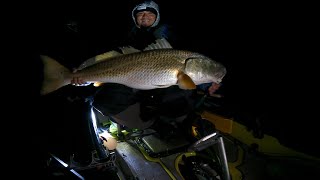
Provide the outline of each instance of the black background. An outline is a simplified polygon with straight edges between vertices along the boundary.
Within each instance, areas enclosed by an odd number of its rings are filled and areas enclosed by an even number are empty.
[[[263,128],[265,132],[279,138],[280,142],[299,151],[318,156],[320,148],[316,148],[318,133],[318,92],[316,87],[317,81],[317,67],[313,64],[318,58],[312,53],[315,47],[309,44],[314,38],[311,27],[307,20],[300,16],[301,12],[289,5],[261,3],[219,3],[202,0],[189,2],[181,1],[167,1],[159,0],[161,15],[161,21],[167,22],[175,27],[178,39],[177,48],[190,50],[203,53],[224,64],[228,72],[223,82],[222,90],[224,95],[225,107],[237,116],[237,120],[249,126],[253,124],[255,117],[263,118]],[[19,76],[20,82],[16,88],[11,88],[18,100],[12,100],[16,120],[24,126],[29,128],[27,132],[37,133],[35,126],[32,122],[39,118],[37,108],[42,105],[37,103],[40,98],[38,94],[40,83],[41,64],[37,58],[39,54],[46,54],[55,58],[60,62],[70,68],[75,67],[88,58],[116,47],[125,35],[132,22],[131,15],[132,5],[136,2],[123,0],[104,3],[91,2],[67,4],[63,3],[43,4],[38,4],[22,10],[12,11],[16,16],[8,21],[8,27],[14,27],[10,30],[10,42],[13,46],[12,56],[19,72],[24,72]],[[78,22],[78,31],[74,32],[65,25],[72,21]],[[24,101],[19,101],[21,95]],[[16,113],[22,111],[26,113]]]

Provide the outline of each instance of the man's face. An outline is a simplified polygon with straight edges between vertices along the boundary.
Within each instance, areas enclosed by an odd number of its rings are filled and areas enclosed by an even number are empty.
[[[138,26],[141,27],[148,27],[153,26],[151,25],[155,22],[156,18],[156,15],[153,13],[149,11],[141,11],[136,14],[136,21]]]

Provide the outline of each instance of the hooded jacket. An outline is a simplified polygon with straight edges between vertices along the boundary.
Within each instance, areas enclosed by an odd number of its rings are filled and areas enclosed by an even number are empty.
[[[148,46],[149,44],[154,43],[156,39],[163,38],[167,39],[171,44],[173,40],[173,36],[172,32],[171,27],[167,24],[160,23],[160,13],[158,3],[157,5],[154,1],[150,1],[148,0],[141,3],[139,4],[134,7],[131,14],[134,24],[128,36],[129,40],[129,44],[138,49],[141,50]],[[155,21],[150,27],[146,28],[141,28],[137,26],[136,21],[136,14],[141,11],[145,11],[144,10],[150,11],[156,14],[156,16],[157,16]]]
[[[153,27],[157,26],[160,20],[159,6],[153,1],[146,1],[142,3],[135,6],[132,11],[132,18],[134,22],[135,25],[139,28],[136,23],[136,15],[138,12],[146,10],[149,11],[153,12],[157,16],[155,21],[152,25],[151,27]]]

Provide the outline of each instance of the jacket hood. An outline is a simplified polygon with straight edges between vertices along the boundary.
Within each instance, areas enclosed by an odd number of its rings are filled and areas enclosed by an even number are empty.
[[[132,17],[135,24],[137,26],[136,22],[136,18],[135,16],[137,11],[147,10],[150,9],[154,10],[157,14],[155,22],[153,23],[151,27],[153,27],[157,26],[160,20],[159,6],[153,1],[146,1],[142,3],[135,6],[132,11]]]

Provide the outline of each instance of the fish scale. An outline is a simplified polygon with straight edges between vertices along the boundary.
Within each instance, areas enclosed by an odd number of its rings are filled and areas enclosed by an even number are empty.
[[[156,50],[142,53],[135,53],[113,58],[84,69],[72,75],[72,77],[80,77],[89,82],[100,81],[104,82],[105,81],[113,82],[114,81],[120,81],[130,83],[126,80],[135,78],[139,82],[151,83],[158,84],[164,80],[162,79],[171,79],[171,82],[176,82],[172,80],[176,75],[177,70],[183,70],[184,64],[182,63],[184,59],[174,57],[175,51],[167,52],[168,50]],[[151,73],[155,76],[150,76]]]
[[[212,82],[219,83],[221,82],[226,73],[226,68],[220,63],[208,57],[198,53],[184,50],[166,49],[154,49],[150,50],[118,55],[113,57],[109,57],[94,64],[88,66],[74,73],[71,72],[55,60],[47,56],[42,56],[45,69],[44,81],[41,90],[41,94],[46,94],[56,90],[70,83],[72,78],[76,77],[88,82],[117,83],[138,89],[151,89],[168,87],[174,85],[179,85],[181,88],[190,89],[190,84],[198,85],[199,84]],[[178,74],[182,74],[181,79],[178,78]],[[63,74],[63,76],[56,75],[58,73]]]

